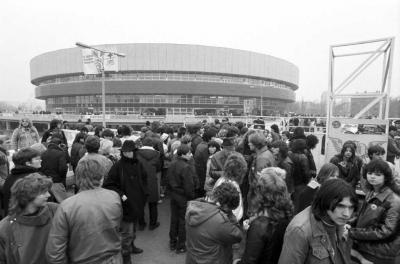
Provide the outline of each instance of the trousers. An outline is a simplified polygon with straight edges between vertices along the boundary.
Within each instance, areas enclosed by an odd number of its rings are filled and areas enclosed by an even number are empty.
[[[185,245],[186,240],[185,223],[186,203],[183,203],[171,197],[171,219],[169,236],[170,238],[170,243],[176,244],[178,249],[179,248],[183,248]]]

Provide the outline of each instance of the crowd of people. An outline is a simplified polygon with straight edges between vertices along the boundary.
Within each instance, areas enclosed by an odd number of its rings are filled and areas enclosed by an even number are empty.
[[[186,263],[277,263],[281,264],[304,263],[400,263],[400,179],[394,165],[395,158],[400,155],[400,145],[396,138],[400,133],[400,123],[389,127],[390,137],[385,160],[385,149],[378,145],[371,145],[368,150],[369,162],[365,162],[356,155],[356,143],[349,141],[344,143],[341,151],[319,169],[314,162],[313,151],[319,139],[313,134],[306,135],[302,127],[295,127],[292,132],[280,131],[276,124],[267,129],[250,129],[242,122],[231,124],[226,116],[220,121],[190,124],[176,129],[156,121],[141,127],[140,136],[132,135],[132,128],[123,124],[117,131],[89,124],[82,126],[69,147],[61,120],[53,120],[41,139],[29,119],[23,119],[12,135],[12,148],[17,151],[12,156],[14,167],[10,169],[6,150],[0,147],[0,165],[1,203],[4,217],[0,223],[0,263],[132,263],[132,254],[140,254],[144,251],[135,242],[136,230],[155,230],[161,225],[169,225],[169,249],[177,254],[186,254]],[[168,197],[170,205],[170,223],[161,223],[158,214],[158,205]],[[68,170],[73,170],[73,176],[67,177]]]

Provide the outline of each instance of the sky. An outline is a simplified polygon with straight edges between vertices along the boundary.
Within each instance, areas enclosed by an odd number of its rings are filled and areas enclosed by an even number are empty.
[[[199,1],[185,0],[161,0],[131,1],[116,0],[112,1],[42,0],[33,1],[25,0],[2,0],[0,12],[0,83],[1,101],[23,101],[34,98],[34,86],[30,82],[30,61],[33,57],[49,51],[75,47],[75,42],[81,42],[91,45],[121,43],[170,43],[206,45],[247,50],[275,56],[293,62],[299,69],[299,88],[296,92],[297,100],[313,101],[321,99],[321,93],[328,90],[329,49],[330,45],[389,37],[396,37],[392,75],[392,96],[400,96],[400,0],[283,0],[279,1],[265,0],[244,1],[206,0]],[[356,66],[357,60],[350,60],[334,71],[342,78],[349,70]],[[358,80],[361,86],[370,85],[372,76],[381,71],[377,68]]]

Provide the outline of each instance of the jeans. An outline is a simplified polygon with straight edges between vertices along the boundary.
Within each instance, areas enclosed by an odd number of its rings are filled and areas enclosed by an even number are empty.
[[[130,255],[131,252],[132,244],[136,236],[135,237],[134,223],[132,222],[121,221],[121,232],[122,242],[121,240],[122,248],[122,254],[123,256]]]
[[[169,237],[170,235],[170,243],[177,245],[177,248],[183,248],[185,245],[186,240],[185,223],[186,204],[176,200],[172,197],[171,198],[171,219]]]

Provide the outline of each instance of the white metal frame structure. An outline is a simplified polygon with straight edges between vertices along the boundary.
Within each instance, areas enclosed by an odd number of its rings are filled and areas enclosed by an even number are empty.
[[[379,111],[378,120],[388,120],[389,116],[390,93],[391,85],[391,78],[394,50],[394,37],[389,38],[386,38],[364,41],[342,44],[330,46],[329,57],[329,86],[327,102],[327,121],[326,132],[327,138],[330,134],[329,128],[333,117],[335,117],[333,112],[334,108],[335,99],[342,98],[376,98],[367,104],[356,114],[351,119],[361,119],[365,113],[378,103],[379,103]],[[346,93],[345,90],[350,84],[375,61],[381,56],[383,56],[382,79],[379,89],[375,90],[379,92],[369,93]],[[355,70],[348,74],[346,78],[336,86],[334,86],[335,76],[335,71],[334,73],[336,59],[343,57],[356,56],[360,55],[368,55]],[[340,52],[340,48],[360,49],[367,45],[379,47],[368,51],[352,52]],[[325,142],[325,149],[328,149],[328,139]],[[386,125],[386,134],[388,134],[389,125]]]
[[[331,45],[329,53],[329,87],[327,112],[328,120],[333,116],[333,103],[336,98],[376,98],[358,112],[353,118],[358,119],[376,104],[380,102],[379,115],[378,119],[387,119],[389,114],[390,91],[391,85],[391,75],[393,59],[394,43],[394,37],[388,38],[365,41],[335,45]],[[358,94],[342,93],[349,85],[353,81],[370,65],[381,56],[383,54],[383,76],[379,92],[375,93]],[[351,56],[365,55],[370,54],[367,58],[336,87],[334,87],[334,67],[336,58]],[[339,54],[334,51],[340,48],[347,46],[352,46],[356,48],[360,45],[374,43],[380,45],[377,49],[368,51],[351,53],[345,53]]]

